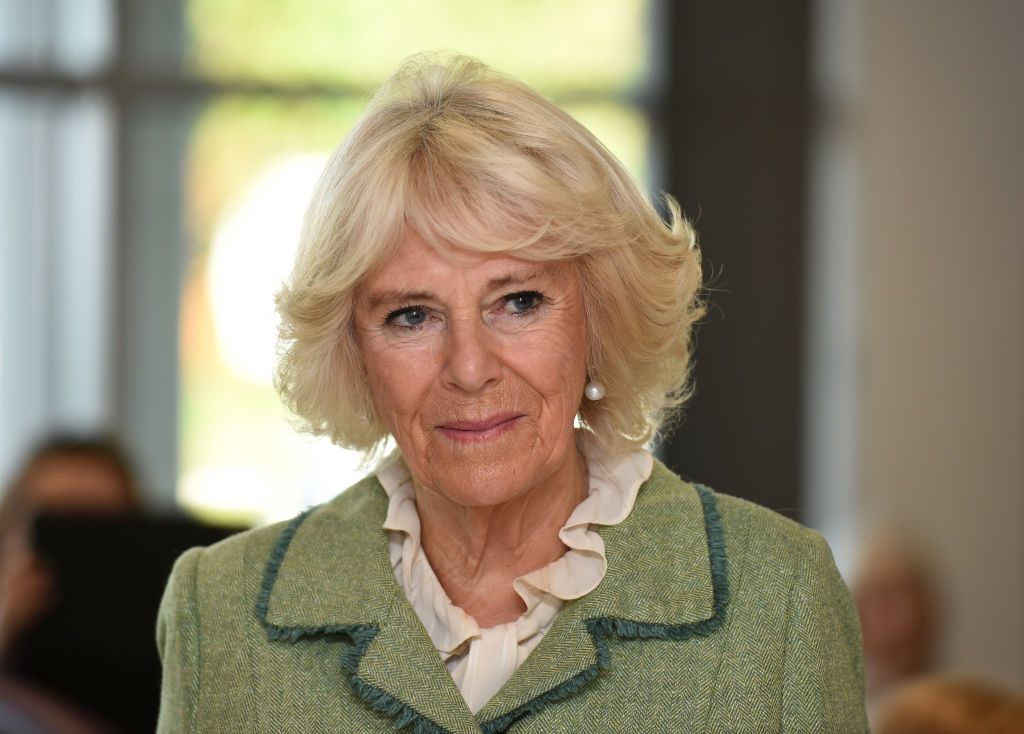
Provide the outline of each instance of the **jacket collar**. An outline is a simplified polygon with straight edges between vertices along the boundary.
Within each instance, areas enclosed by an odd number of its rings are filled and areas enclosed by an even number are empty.
[[[255,610],[272,641],[292,643],[304,638],[338,635],[354,643],[341,661],[357,695],[373,707],[395,718],[398,724],[419,721],[417,731],[479,734],[480,730],[420,622],[395,581],[388,554],[387,535],[381,529],[387,509],[387,497],[375,477],[370,476],[328,503],[301,514],[283,528],[266,566]]]
[[[256,610],[271,640],[291,643],[308,636],[341,635],[355,643],[344,659],[354,690],[370,705],[394,717],[399,724],[415,722],[417,732],[502,732],[516,720],[549,702],[572,695],[613,662],[606,641],[610,636],[683,640],[713,633],[723,621],[728,594],[725,550],[714,493],[705,487],[685,483],[656,461],[649,480],[642,487],[630,516],[622,524],[597,528],[605,543],[609,566],[603,581],[592,593],[565,605],[542,641],[496,696],[473,717],[394,577],[383,527],[388,498],[376,478],[371,476],[324,505],[309,510],[285,526],[268,561]]]

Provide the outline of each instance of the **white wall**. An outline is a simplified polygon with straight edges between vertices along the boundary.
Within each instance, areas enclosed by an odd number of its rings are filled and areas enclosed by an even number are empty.
[[[1024,43],[1024,3],[1014,1],[876,0],[862,4],[862,81],[856,115],[860,191],[858,293],[860,348],[857,453],[857,504],[861,534],[893,521],[928,539],[944,581],[947,603],[944,663],[959,670],[988,674],[1012,682],[1024,682],[1024,295]]]

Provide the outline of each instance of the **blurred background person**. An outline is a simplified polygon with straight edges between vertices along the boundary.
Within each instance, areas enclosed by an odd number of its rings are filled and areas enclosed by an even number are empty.
[[[58,434],[46,439],[30,452],[15,475],[0,504],[0,731],[7,733],[38,731],[69,732],[114,731],[112,726],[83,711],[51,692],[4,672],[12,656],[16,657],[19,638],[48,610],[60,593],[57,582],[45,559],[34,548],[32,531],[36,518],[45,513],[130,515],[140,512],[141,508],[135,474],[123,450],[110,438],[68,434]]]
[[[15,476],[11,487],[5,495],[10,501],[23,507],[65,512],[104,512],[114,514],[139,512],[142,508],[135,473],[122,448],[110,438],[68,433],[55,435],[46,439],[30,453]]]
[[[205,526],[176,516],[150,517],[144,512],[141,485],[125,450],[111,437],[73,432],[50,435],[30,450],[14,474],[0,505],[0,733],[148,731],[156,720],[161,668],[153,646],[154,620],[165,577],[174,558],[188,546],[216,542],[240,528]]]
[[[941,631],[939,592],[922,551],[913,551],[905,538],[891,536],[869,542],[862,556],[852,582],[852,591],[861,622],[864,649],[865,683],[868,698],[871,702],[894,685],[928,673],[936,663],[938,638]]]
[[[876,716],[872,731],[876,734],[1015,734],[1024,731],[1024,693],[1014,694],[993,684],[961,676],[934,676],[918,679],[895,688],[885,696]]]
[[[5,494],[0,511],[0,660],[17,637],[45,607],[53,592],[53,581],[44,562],[32,549],[30,531],[36,516],[45,512],[68,513],[128,514],[141,512],[141,507],[134,472],[123,451],[109,438],[68,435],[53,435],[30,453]]]

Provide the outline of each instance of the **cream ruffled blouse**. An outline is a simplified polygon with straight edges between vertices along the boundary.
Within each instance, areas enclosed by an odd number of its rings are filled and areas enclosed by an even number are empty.
[[[565,601],[581,597],[598,587],[607,569],[603,539],[590,526],[620,524],[631,512],[640,486],[649,477],[654,459],[648,451],[637,451],[607,462],[588,455],[589,494],[573,511],[558,535],[568,549],[561,557],[543,567],[515,579],[514,588],[526,605],[526,612],[514,621],[482,629],[471,615],[453,604],[440,584],[422,548],[414,490],[408,468],[398,454],[376,472],[390,500],[384,527],[389,533],[390,559],[397,579],[473,713],[480,710],[520,666],[548,630]]]

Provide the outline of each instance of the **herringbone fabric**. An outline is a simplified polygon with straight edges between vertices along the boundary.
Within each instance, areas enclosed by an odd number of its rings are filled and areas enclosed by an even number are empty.
[[[388,498],[374,477],[294,520],[242,533],[208,548],[192,548],[178,559],[168,582],[157,623],[157,642],[165,669],[158,732],[390,732],[401,726],[415,732],[731,732],[866,732],[859,626],[848,594],[822,537],[762,507],[685,483],[657,462],[629,517],[621,525],[601,528],[610,568],[598,589],[564,607],[547,635],[508,682],[474,718],[392,574],[383,524]]]

